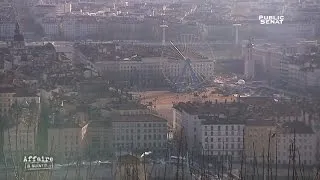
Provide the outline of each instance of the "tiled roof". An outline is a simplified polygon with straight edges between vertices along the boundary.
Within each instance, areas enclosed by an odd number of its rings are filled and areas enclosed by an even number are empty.
[[[222,118],[210,116],[202,116],[198,117],[201,119],[205,119],[206,120],[202,122],[203,125],[207,125],[220,124],[243,124],[244,126],[244,121],[240,118],[234,117],[230,117]]]
[[[246,123],[247,126],[275,126],[276,124],[275,120],[247,120]]]
[[[137,115],[126,115],[116,116],[112,117],[112,121],[115,122],[167,122],[167,120],[161,117],[151,114],[141,114]]]
[[[179,111],[184,111],[190,114],[194,115],[207,114],[222,113],[226,111],[226,109],[237,108],[239,104],[235,103],[228,103],[224,104],[218,103],[217,104],[209,102],[203,103],[192,102],[188,102],[184,103],[185,102],[181,102],[177,104],[173,106],[173,108]]]
[[[287,134],[294,134],[292,133],[299,134],[312,134],[314,133],[311,127],[302,122],[298,121],[295,121],[291,122],[286,122],[282,124],[281,128],[281,132]]]

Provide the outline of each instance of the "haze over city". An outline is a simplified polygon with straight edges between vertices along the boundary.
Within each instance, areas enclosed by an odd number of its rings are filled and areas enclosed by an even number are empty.
[[[319,180],[320,160],[320,0],[162,0],[158,1],[138,0],[0,0],[0,179],[7,180],[199,180]]]

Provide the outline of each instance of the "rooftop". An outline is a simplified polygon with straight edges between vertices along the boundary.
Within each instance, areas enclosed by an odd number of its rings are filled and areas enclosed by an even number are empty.
[[[116,116],[112,118],[113,120],[113,122],[167,122],[167,120],[163,118],[156,115],[150,114],[141,114],[139,115],[126,115]]]
[[[93,121],[89,122],[89,127],[111,127],[111,125],[110,121],[104,120],[106,121]]]
[[[295,133],[296,134],[313,134],[314,132],[311,127],[302,122],[298,121],[294,121],[292,122],[287,122],[282,124],[282,133],[287,134],[291,134]]]
[[[79,129],[83,127],[81,126],[80,125],[70,121],[68,121],[68,122],[56,124],[53,124],[49,125],[49,128],[52,129],[68,129],[75,128],[79,128]]]
[[[129,103],[116,103],[118,104],[112,103],[112,105],[113,106],[109,107],[115,110],[136,110],[141,109],[139,110],[147,109],[145,105],[135,103],[131,102],[127,102]]]
[[[235,117],[223,118],[211,116],[199,116],[200,119],[204,119],[205,121],[202,122],[202,125],[206,125],[221,124],[244,124],[244,121],[240,119]]]
[[[1,87],[0,89],[0,93],[15,93],[15,88],[11,87]]]
[[[35,93],[31,92],[30,92],[26,89],[17,89],[15,92],[14,98],[15,97],[38,97]]]
[[[174,107],[173,108],[179,111],[183,111],[189,114],[196,115],[204,114],[223,113],[227,108],[238,108],[237,103],[225,103],[227,104],[221,103],[217,103],[217,104],[210,102],[201,103],[193,102],[179,102],[178,104],[174,105]]]
[[[260,97],[254,96],[250,96],[252,97],[240,97],[240,101],[243,103],[248,104],[264,104],[268,102],[268,103],[272,103],[274,102],[274,98],[272,97],[264,97],[258,96]]]
[[[247,126],[276,126],[276,122],[273,120],[247,120],[246,123]]]

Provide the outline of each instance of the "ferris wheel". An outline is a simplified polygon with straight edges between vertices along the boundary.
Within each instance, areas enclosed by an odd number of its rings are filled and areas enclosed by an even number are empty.
[[[195,68],[196,64],[198,67],[199,62],[207,60],[209,61],[212,60],[213,62],[213,58],[212,48],[209,47],[208,43],[201,42],[199,37],[192,34],[183,34],[178,37],[176,41],[170,41],[170,44],[166,46],[163,46],[161,60],[162,73],[165,80],[172,89],[176,92],[188,92],[197,91],[203,89],[207,83],[207,79],[203,73],[200,67]]]

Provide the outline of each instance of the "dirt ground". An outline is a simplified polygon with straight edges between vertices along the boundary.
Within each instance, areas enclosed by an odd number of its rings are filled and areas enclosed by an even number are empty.
[[[228,102],[232,101],[236,99],[234,96],[229,96],[225,97],[219,94],[214,94],[210,93],[214,90],[214,88],[210,88],[205,92],[201,93],[197,96],[194,95],[194,93],[176,93],[168,91],[148,91],[139,93],[140,96],[143,104],[147,104],[152,103],[154,109],[163,117],[167,119],[170,125],[172,124],[173,119],[173,115],[172,108],[173,104],[180,102],[189,102],[187,101],[195,102],[193,101],[201,102],[210,101],[215,102],[215,100],[218,100],[218,102],[224,102],[226,98]]]

